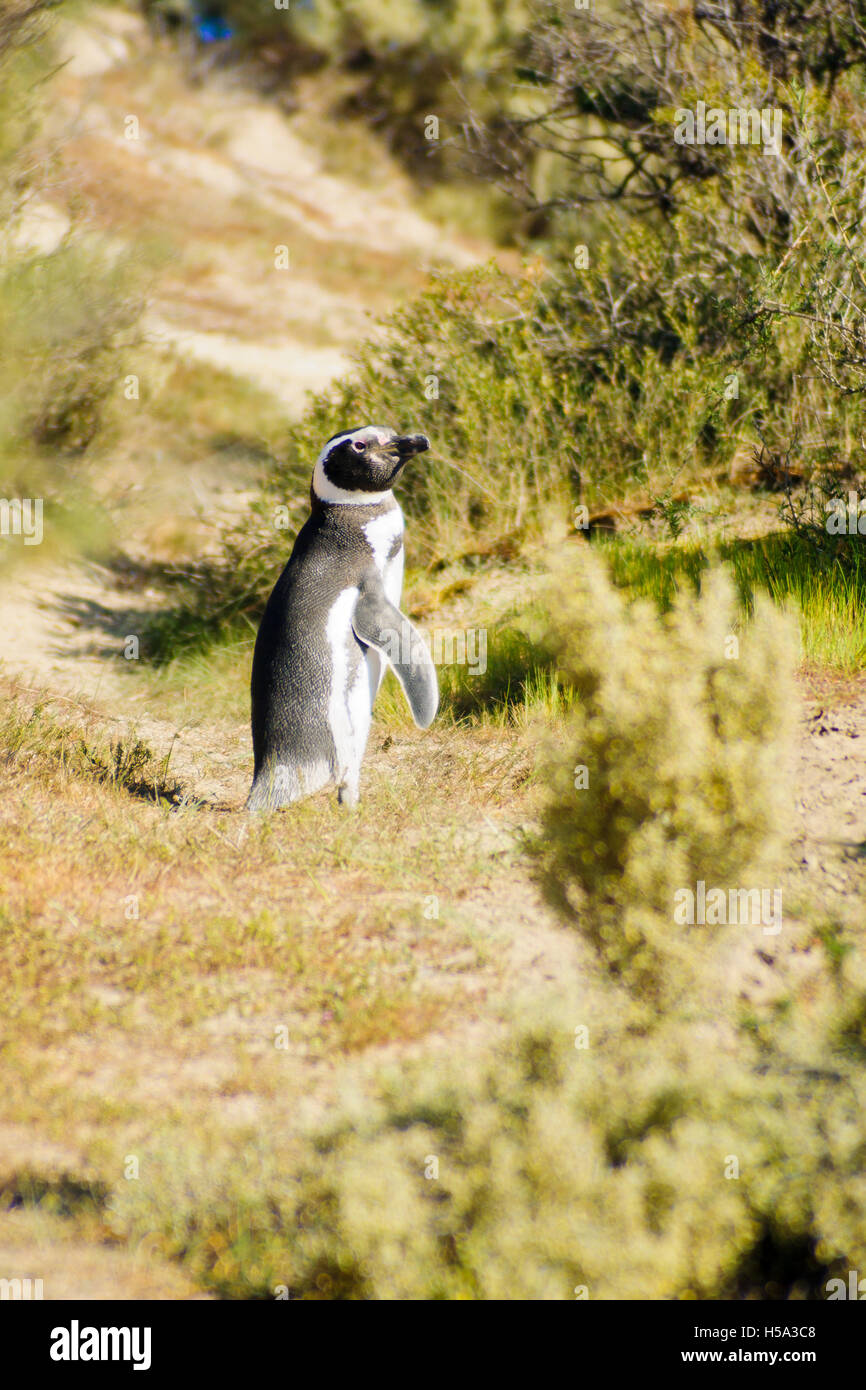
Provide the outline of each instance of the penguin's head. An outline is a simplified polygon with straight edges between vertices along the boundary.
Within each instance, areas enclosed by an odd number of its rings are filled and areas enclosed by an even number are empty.
[[[429,440],[422,434],[400,436],[393,430],[379,426],[370,425],[351,431],[338,433],[328,440],[316,463],[312,483],[313,497],[321,502],[369,505],[385,499],[409,458],[429,448]]]

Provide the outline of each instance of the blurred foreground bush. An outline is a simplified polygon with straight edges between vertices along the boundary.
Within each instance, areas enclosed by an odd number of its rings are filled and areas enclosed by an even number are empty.
[[[797,655],[796,628],[766,600],[759,601],[754,619],[741,629],[734,586],[722,568],[704,578],[700,599],[681,594],[668,614],[659,619],[654,604],[640,600],[629,607],[608,581],[605,563],[588,547],[582,547],[579,563],[563,575],[554,610],[560,670],[579,696],[552,749],[546,769],[553,791],[540,848],[552,900],[587,934],[607,967],[649,1000],[689,988],[689,964],[702,955],[715,928],[711,923],[685,932],[672,928],[677,890],[697,885],[773,889],[793,805],[789,751],[796,708],[793,673]]]

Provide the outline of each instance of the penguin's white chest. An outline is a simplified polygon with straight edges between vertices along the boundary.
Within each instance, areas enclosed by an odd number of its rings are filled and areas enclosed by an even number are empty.
[[[402,590],[404,559],[402,540],[404,529],[404,521],[401,509],[396,505],[380,516],[366,523],[363,529],[377,568],[383,579],[383,583],[387,597],[398,608]]]
[[[400,507],[395,507],[364,525],[364,533],[372,551],[374,562],[382,578],[386,596],[397,609],[400,605],[404,568],[404,551],[402,542],[404,522]],[[365,656],[369,680],[369,697],[371,710],[384,675],[384,661],[380,654],[369,647]]]
[[[360,592],[355,586],[341,592],[329,611],[326,627],[326,635],[330,653],[330,690],[328,706],[328,721],[333,737],[339,773],[343,773],[358,763],[368,736],[372,704],[370,699],[367,667],[363,659],[359,659],[358,646],[352,628],[352,616]]]
[[[359,591],[354,586],[341,591],[328,614],[326,633],[331,659],[331,678],[328,717],[334,740],[338,766],[338,777],[344,777],[349,785],[356,782],[369,732],[373,704],[384,673],[383,658],[374,650],[368,647],[362,656],[352,628],[352,618]],[[399,608],[402,587],[404,563],[402,541],[404,526],[402,513],[397,506],[366,524],[363,529],[388,600]]]

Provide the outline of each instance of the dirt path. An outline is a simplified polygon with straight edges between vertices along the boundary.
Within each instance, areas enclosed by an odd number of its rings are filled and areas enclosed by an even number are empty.
[[[171,774],[181,780],[188,794],[207,803],[240,802],[246,794],[251,754],[246,710],[239,712],[233,728],[203,720],[180,723],[162,717],[160,690],[136,678],[124,655],[128,637],[138,634],[140,614],[156,606],[156,594],[131,592],[118,586],[112,575],[97,565],[69,564],[20,570],[5,582],[0,601],[0,671],[31,693],[58,696],[83,709],[96,710],[112,738],[144,740],[161,763],[170,758]]]
[[[803,679],[804,708],[798,737],[796,795],[800,833],[794,845],[795,873],[803,890],[807,890],[826,912],[827,918],[862,923],[861,904],[866,883],[866,677],[847,680],[810,672]]]

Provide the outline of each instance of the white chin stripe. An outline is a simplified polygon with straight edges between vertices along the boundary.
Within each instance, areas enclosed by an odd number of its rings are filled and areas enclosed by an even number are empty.
[[[393,496],[390,488],[384,491],[374,492],[359,490],[348,490],[340,488],[327,479],[322,462],[319,458],[314,471],[312,483],[314,495],[323,502],[357,505],[374,505],[380,503]]]

